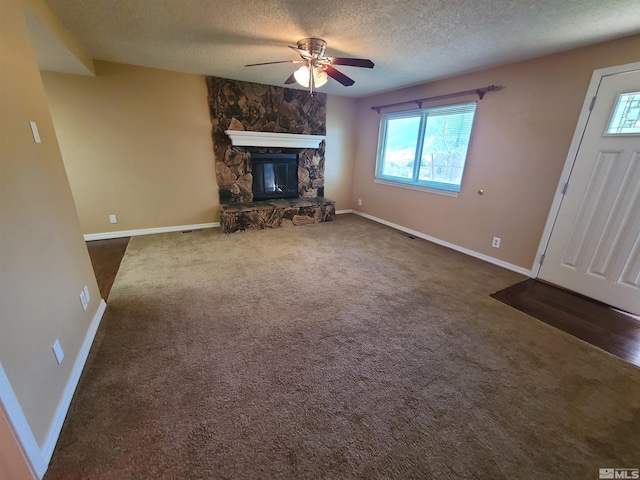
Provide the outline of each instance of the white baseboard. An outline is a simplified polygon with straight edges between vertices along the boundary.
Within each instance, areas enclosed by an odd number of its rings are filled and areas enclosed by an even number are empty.
[[[42,449],[42,457],[48,466],[60,433],[72,399],[95,337],[98,328],[107,305],[102,299],[96,313],[93,318],[75,362],[74,366],[60,401]]]
[[[0,405],[3,409],[13,428],[15,434],[21,445],[32,471],[37,478],[41,479],[45,474],[59,436],[65,418],[98,328],[106,307],[105,301],[101,300],[97,311],[92,320],[65,388],[42,448],[40,448],[33,434],[20,405],[1,364],[0,365]]]
[[[45,460],[18,401],[1,364],[0,365],[0,408],[2,408],[13,430],[15,436],[19,441],[32,472],[38,479],[42,478],[46,472],[48,464]]]
[[[87,241],[109,239],[133,236],[154,234],[192,230],[196,230],[208,228],[213,228],[221,226],[219,222],[210,223],[187,225],[163,227],[143,229],[139,229],[120,231],[86,234],[84,236],[84,240]]]
[[[437,244],[460,252],[487,262],[532,278],[534,277],[532,271],[524,268],[495,258],[442,240],[408,228],[353,209],[352,213],[369,219],[412,235]]]
[[[335,213],[339,215],[341,214],[345,214],[354,213],[354,210],[352,209],[344,209],[342,210],[336,210]]]

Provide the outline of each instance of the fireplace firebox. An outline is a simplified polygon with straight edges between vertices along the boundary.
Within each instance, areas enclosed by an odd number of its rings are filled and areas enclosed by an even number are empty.
[[[254,201],[275,199],[298,198],[298,180],[297,176],[298,164],[297,154],[293,153],[251,153],[251,165],[253,177],[253,183],[252,188]]]

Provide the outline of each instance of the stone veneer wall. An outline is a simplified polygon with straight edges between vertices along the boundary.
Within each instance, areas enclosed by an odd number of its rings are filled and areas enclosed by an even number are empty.
[[[298,153],[298,190],[300,198],[312,198],[324,195],[324,153],[325,145],[323,141],[318,149],[292,149],[233,147],[224,130],[237,130],[300,134],[326,135],[326,94],[316,93],[312,96],[306,91],[219,78],[215,77],[206,77],[209,94],[209,106],[212,123],[212,136],[214,148],[216,177],[219,188],[221,204],[253,202],[251,165],[249,160],[251,152]]]

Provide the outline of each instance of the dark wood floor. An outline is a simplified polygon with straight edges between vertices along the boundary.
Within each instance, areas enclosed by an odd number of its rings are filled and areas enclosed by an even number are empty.
[[[580,295],[556,287],[534,279],[529,279],[491,295],[502,302],[621,358],[640,367],[640,321],[636,318],[613,309],[607,305]]]
[[[102,240],[98,240],[86,242],[89,253],[101,296],[106,302],[120,265],[122,259],[125,253],[130,237],[123,237],[114,239]]]

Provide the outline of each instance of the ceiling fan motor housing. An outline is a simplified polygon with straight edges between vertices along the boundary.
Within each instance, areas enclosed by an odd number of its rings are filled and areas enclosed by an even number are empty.
[[[323,40],[318,38],[305,38],[297,41],[297,47],[302,50],[305,50],[310,53],[313,57],[318,58],[323,57],[326,50],[327,43]]]

